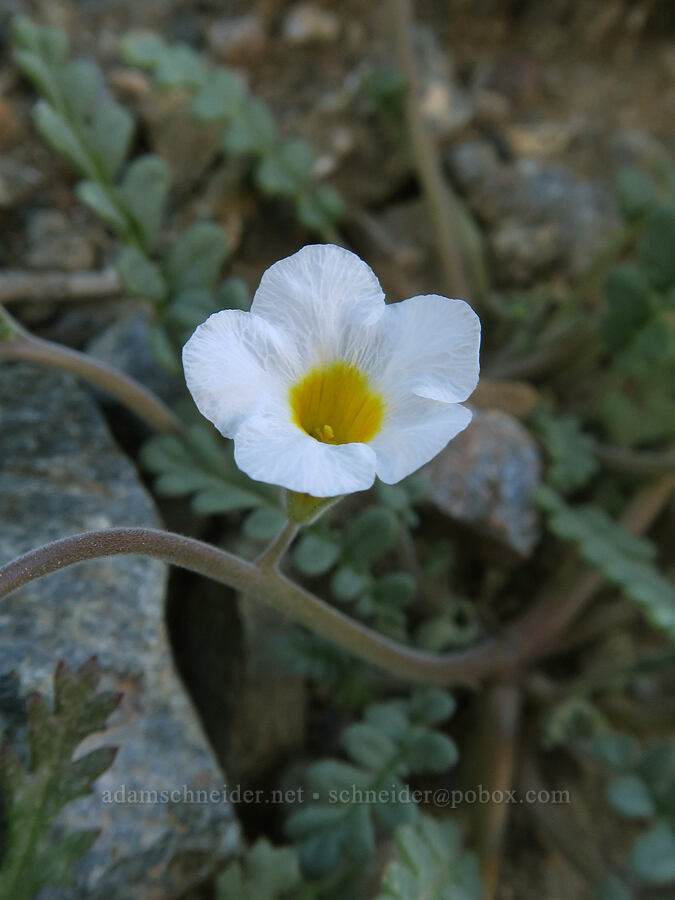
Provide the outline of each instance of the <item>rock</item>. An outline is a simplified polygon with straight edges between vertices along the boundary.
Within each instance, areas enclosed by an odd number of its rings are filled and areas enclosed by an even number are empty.
[[[334,13],[316,6],[312,3],[307,2],[294,5],[285,16],[282,26],[282,34],[289,43],[300,45],[322,42],[329,42],[335,40],[339,36],[341,28],[340,20]]]
[[[536,444],[526,429],[510,415],[497,411],[483,412],[474,410],[473,420],[467,429],[450,442],[446,449],[420,471],[429,479],[429,500],[439,510],[457,522],[521,557],[528,557],[537,542],[540,532],[533,496],[541,477],[541,465]]]
[[[236,18],[226,19],[219,19],[210,26],[207,33],[207,41],[210,49],[215,56],[232,65],[238,65],[249,64],[261,59],[267,47],[267,37],[263,21],[258,15],[250,14]]]
[[[11,669],[17,671],[21,692],[50,692],[51,674],[59,658],[74,667],[95,653],[104,671],[103,688],[122,691],[125,697],[108,730],[88,744],[114,744],[121,748],[113,765],[96,783],[94,794],[70,804],[58,819],[63,828],[101,827],[101,836],[76,868],[74,888],[41,892],[39,900],[171,900],[218,867],[238,848],[238,829],[228,802],[127,803],[132,790],[178,791],[181,798],[198,789],[222,793],[223,780],[174,668],[164,623],[165,565],[141,557],[121,557],[88,562],[27,585],[3,601],[0,610],[0,678],[6,690]],[[0,563],[42,543],[71,533],[119,525],[158,526],[156,511],[130,462],[117,450],[96,407],[70,376],[13,364],[4,365],[0,382],[0,456],[4,462],[0,474]]]
[[[94,267],[97,261],[96,243],[91,233],[96,231],[91,226],[70,218],[64,213],[55,209],[38,209],[31,214],[28,223],[28,240],[29,246],[26,256],[26,262],[29,267],[38,269],[77,270],[86,270]]]
[[[152,354],[149,342],[149,325],[147,312],[134,309],[126,315],[109,325],[104,331],[89,342],[86,348],[87,353],[119,369],[149,389],[169,405],[175,404],[185,393],[181,382],[159,365]]]
[[[43,181],[43,175],[33,168],[12,158],[2,156],[0,160],[0,209],[9,209],[19,204],[39,188]]]
[[[619,226],[619,218],[612,192],[600,181],[577,180],[568,169],[525,158],[509,162],[501,161],[494,146],[486,141],[469,141],[458,146],[451,153],[448,160],[452,172],[473,210],[487,227],[489,241],[500,280],[525,285],[553,269],[573,277],[582,272],[605,245],[609,234]]]

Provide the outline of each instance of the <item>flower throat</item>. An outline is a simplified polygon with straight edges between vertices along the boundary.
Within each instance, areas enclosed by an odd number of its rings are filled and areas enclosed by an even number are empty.
[[[330,444],[339,444],[370,441],[380,430],[384,416],[385,406],[381,397],[371,389],[367,377],[357,367],[343,361],[337,361],[328,365],[312,369],[290,389],[289,398],[295,424],[316,440]]]

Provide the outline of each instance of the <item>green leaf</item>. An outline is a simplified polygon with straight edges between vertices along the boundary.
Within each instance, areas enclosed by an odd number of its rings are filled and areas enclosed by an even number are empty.
[[[39,42],[39,48],[41,53],[48,62],[53,65],[63,63],[67,57],[68,51],[68,39],[65,33],[61,29],[51,26],[43,26],[38,28]]]
[[[407,750],[406,761],[412,772],[444,772],[456,765],[458,758],[457,747],[451,739],[439,732],[421,732],[417,738],[412,741]]]
[[[148,330],[148,340],[150,349],[157,362],[168,372],[176,377],[180,377],[182,373],[180,359],[174,344],[167,332],[164,326],[160,323],[153,323]]]
[[[598,463],[595,454],[595,442],[591,437],[583,432],[577,419],[571,416],[553,416],[541,410],[532,420],[533,426],[542,438],[550,462],[546,480],[554,488],[562,493],[573,491],[585,486],[598,470]]]
[[[201,323],[219,308],[216,299],[210,290],[203,288],[186,288],[178,292],[176,296],[172,299],[167,311],[167,314],[172,322],[181,327],[187,329],[190,333]]]
[[[310,180],[313,166],[313,155],[311,147],[307,142],[301,139],[290,139],[279,144],[264,156],[256,171],[256,181],[261,190],[272,195],[293,196],[300,193]]]
[[[605,281],[605,291],[609,305],[609,310],[602,323],[602,332],[609,349],[617,350],[625,346],[633,337],[637,330],[647,322],[652,312],[650,300],[650,287],[643,270],[635,265],[625,264],[613,267]]]
[[[42,95],[54,106],[59,101],[58,86],[53,79],[53,74],[51,70],[38,53],[25,49],[15,50],[14,57],[16,62],[22,72],[33,84],[38,91]]]
[[[307,534],[300,539],[293,555],[293,560],[296,567],[302,574],[309,576],[317,576],[325,573],[333,566],[339,556],[339,546],[333,541],[311,534]]]
[[[663,885],[675,880],[675,834],[670,826],[664,822],[660,822],[636,840],[630,854],[630,863],[633,873],[645,883],[655,885]]]
[[[111,179],[115,176],[122,165],[128,153],[134,129],[134,120],[128,111],[110,99],[106,99],[95,109],[88,131],[89,139],[107,175]]]
[[[139,226],[149,250],[154,246],[160,230],[170,183],[170,175],[168,167],[164,161],[157,156],[147,155],[137,159],[126,168],[119,190],[120,195]]]
[[[342,566],[336,570],[331,582],[331,591],[337,599],[343,602],[350,602],[356,599],[364,592],[370,581],[368,577],[347,566]]]
[[[116,259],[115,264],[124,288],[130,294],[158,303],[163,300],[166,295],[167,287],[157,266],[153,263],[138,248],[126,246],[122,248]]]
[[[192,226],[175,240],[169,251],[166,262],[166,275],[174,290],[179,291],[189,288],[202,288],[213,291],[227,251],[227,241],[224,230],[214,223],[202,222]]]
[[[33,115],[36,128],[45,141],[57,151],[67,158],[76,170],[88,177],[96,179],[96,172],[79,138],[64,118],[42,99],[36,105]]]
[[[433,688],[423,688],[416,691],[411,697],[409,709],[411,718],[414,722],[426,725],[437,725],[449,719],[454,713],[456,709],[456,703],[453,697],[447,691]]]
[[[296,210],[299,221],[309,230],[321,233],[333,227],[343,217],[345,210],[345,204],[340,194],[332,188],[324,185],[314,189],[303,192],[296,200]]]
[[[230,277],[223,282],[218,289],[217,298],[217,305],[219,309],[231,308],[232,309],[240,309],[244,311],[249,311],[251,304],[251,294],[245,281],[238,277]]]
[[[627,774],[618,776],[609,783],[607,796],[610,806],[617,812],[629,818],[650,818],[656,810],[650,794],[644,781],[636,775]]]
[[[371,506],[359,515],[348,528],[345,537],[344,551],[347,557],[357,565],[364,566],[369,564],[389,550],[397,539],[399,532],[399,524],[395,513],[389,508],[382,506]]]
[[[118,203],[115,202],[114,189],[108,189],[96,181],[89,181],[85,180],[78,183],[75,190],[78,199],[90,209],[104,222],[112,227],[122,239],[126,239],[129,231],[129,223]]]
[[[91,660],[73,673],[60,662],[54,676],[54,707],[52,711],[40,695],[34,695],[28,705],[28,737],[30,762],[28,766],[6,745],[0,754],[0,781],[4,802],[4,851],[0,868],[0,896],[20,900],[30,900],[44,886],[67,886],[72,880],[72,866],[88,851],[99,832],[92,830],[72,832],[56,842],[52,837],[52,825],[62,808],[73,800],[90,793],[94,782],[113,762],[117,749],[103,746],[73,760],[74,753],[83,739],[104,727],[105,720],[119,703],[119,696],[110,693],[96,694],[101,669]]]
[[[155,72],[155,76],[158,84],[163,87],[189,87],[196,88],[204,84],[209,76],[206,65],[201,56],[185,44],[179,43],[165,48],[158,57]]]
[[[389,864],[384,874],[381,891],[376,900],[465,900],[481,900],[482,892],[476,857],[463,849],[457,824],[449,820],[439,822],[422,815],[415,824],[404,825],[395,836],[400,860]]]
[[[140,456],[142,465],[156,475],[155,488],[161,495],[180,496],[196,493],[192,504],[195,512],[206,514],[223,513],[238,509],[252,508],[269,502],[262,490],[258,489],[235,469],[229,449],[208,426],[192,426],[183,437],[163,435],[151,439],[143,446]],[[241,478],[241,485],[235,482]]]
[[[136,32],[128,35],[122,40],[120,47],[122,58],[128,64],[139,68],[151,70],[158,66],[161,58],[167,50],[167,44],[154,32]]]
[[[370,770],[375,771],[386,768],[397,753],[397,748],[393,741],[385,734],[372,725],[365,723],[355,723],[346,728],[342,734],[342,743],[349,756],[358,764]]]
[[[276,127],[272,116],[266,104],[254,98],[249,98],[242,106],[238,115],[228,124],[223,133],[221,140],[222,147],[225,152],[233,154],[256,154],[261,155],[267,152],[274,143],[276,135]]]
[[[617,191],[620,209],[625,218],[630,221],[637,219],[646,214],[654,202],[656,194],[656,190],[653,180],[644,170],[631,166],[625,166],[619,170],[617,178]]]
[[[221,68],[217,68],[211,72],[207,80],[192,100],[192,110],[195,116],[203,121],[229,120],[237,114],[245,101],[245,93],[240,81],[235,75]]]
[[[596,758],[618,771],[627,769],[636,761],[639,750],[639,744],[635,736],[609,732],[601,732],[593,736],[591,743],[591,751]]]
[[[412,603],[418,593],[415,579],[411,574],[403,572],[392,572],[378,579],[373,588],[373,596],[376,604],[399,609],[404,608]]]
[[[56,73],[61,93],[72,115],[77,119],[84,119],[92,109],[94,99],[102,79],[101,72],[97,66],[84,60],[74,60],[58,68]]]
[[[637,245],[638,258],[645,269],[651,282],[659,289],[668,289],[675,281],[675,254],[673,250],[675,243],[675,204],[658,206],[649,216]]]
[[[296,850],[288,847],[273,847],[266,839],[260,838],[248,852],[242,863],[238,861],[232,864],[215,880],[215,900],[278,900],[300,885],[301,879]]]
[[[277,507],[266,506],[256,510],[245,519],[242,530],[245,536],[251,539],[256,540],[265,541],[270,540],[278,534],[284,526],[286,519],[282,510]]]
[[[656,550],[648,540],[634,536],[612,520],[599,508],[588,506],[570,507],[549,488],[543,487],[538,490],[537,501],[549,518],[549,527],[556,536],[574,542],[585,560],[602,572],[609,581],[621,589],[630,600],[642,607],[646,617],[651,624],[675,639],[675,587],[652,564]]]

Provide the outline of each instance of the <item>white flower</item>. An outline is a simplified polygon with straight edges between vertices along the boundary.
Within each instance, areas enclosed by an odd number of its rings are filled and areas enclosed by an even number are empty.
[[[311,245],[272,265],[263,275],[249,313],[230,309],[215,313],[199,326],[182,350],[187,385],[201,413],[225,436],[234,439],[236,464],[252,478],[318,497],[330,497],[370,488],[376,475],[386,483],[396,483],[432,458],[471,421],[471,411],[460,405],[476,388],[479,369],[480,320],[466,302],[434,295],[419,296],[388,306],[373,270],[354,254],[335,245]]]

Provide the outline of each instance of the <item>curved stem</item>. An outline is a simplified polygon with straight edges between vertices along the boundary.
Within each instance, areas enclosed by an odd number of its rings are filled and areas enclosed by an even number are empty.
[[[0,360],[25,361],[60,369],[74,374],[113,396],[131,410],[154,430],[162,432],[176,432],[181,430],[181,424],[168,407],[153,393],[125,374],[83,353],[33,336],[22,330],[9,340],[0,340]]]
[[[489,641],[474,649],[447,656],[431,654],[401,645],[360,624],[287,579],[272,568],[262,568],[200,541],[172,533],[142,528],[118,528],[97,532],[88,532],[59,540],[32,551],[0,568],[0,598],[31,581],[68,566],[90,559],[126,554],[147,556],[180,566],[228,585],[258,600],[269,603],[294,620],[366,661],[396,676],[424,683],[443,685],[456,683],[471,684],[495,669],[496,664],[502,657],[493,642]]]
[[[355,621],[281,575],[274,566],[260,567],[200,541],[168,532],[139,528],[118,528],[105,531],[83,533],[53,542],[17,558],[0,569],[0,598],[35,579],[84,560],[117,555],[143,555],[178,565],[226,584],[258,600],[269,603],[294,620],[364,660],[400,678],[436,685],[465,684],[471,686],[480,680],[499,675],[508,676],[527,663],[549,653],[553,642],[585,605],[603,582],[600,575],[588,571],[579,579],[575,557],[571,556],[572,575],[562,579],[560,586],[545,594],[517,621],[508,627],[499,638],[490,638],[477,646],[455,654],[440,655],[423,652],[392,641]],[[666,476],[639,492],[622,518],[622,523],[636,533],[646,530],[671,496],[675,485],[675,476]]]

